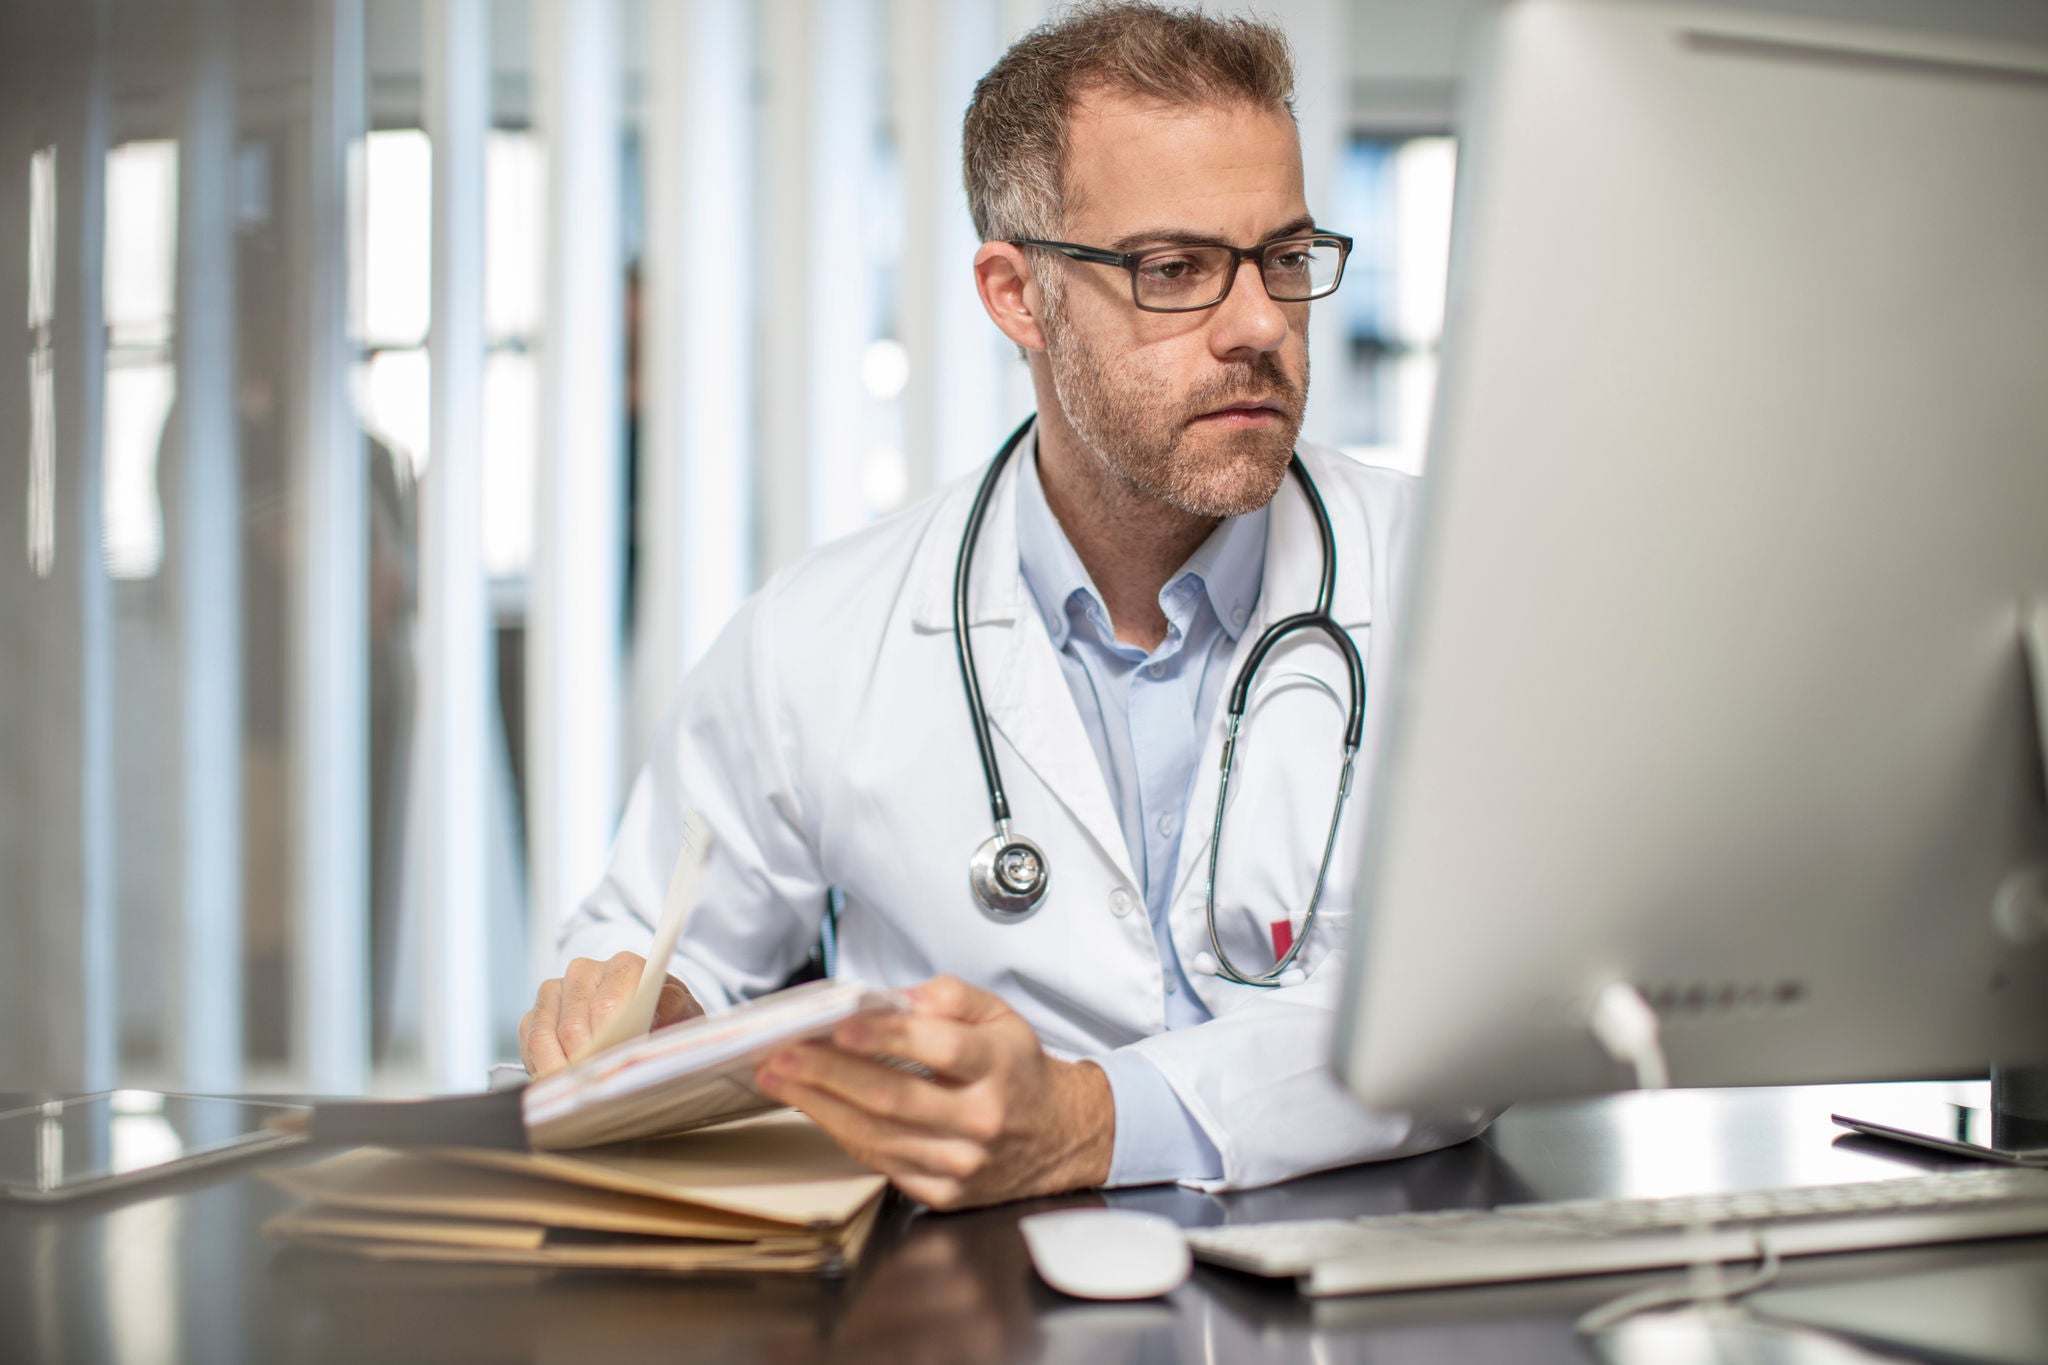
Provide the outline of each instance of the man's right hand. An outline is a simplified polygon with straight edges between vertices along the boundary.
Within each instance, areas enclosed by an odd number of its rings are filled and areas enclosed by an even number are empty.
[[[562,977],[542,982],[535,1006],[520,1019],[519,1032],[522,1059],[529,1073],[537,1078],[563,1068],[585,1048],[607,1018],[630,1000],[639,982],[646,958],[630,952],[620,952],[604,962],[580,957],[571,961]],[[658,1029],[705,1013],[681,981],[669,974],[658,999],[653,1028]]]

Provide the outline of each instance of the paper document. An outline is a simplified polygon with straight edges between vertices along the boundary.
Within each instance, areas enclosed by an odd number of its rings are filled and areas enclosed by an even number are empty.
[[[781,1106],[753,1086],[753,1072],[768,1056],[794,1042],[825,1037],[841,1022],[863,1013],[907,1010],[906,997],[851,981],[824,980],[799,986],[628,1040],[527,1085],[520,1102],[529,1146],[540,1149],[574,1149],[682,1131]]]
[[[674,1134],[782,1107],[753,1086],[753,1072],[771,1053],[798,1041],[827,1037],[838,1024],[861,1013],[905,1011],[909,1001],[901,994],[850,981],[817,981],[765,996],[724,1011],[640,1035],[518,1089],[404,1100],[358,1099],[316,1103],[308,1128],[315,1144],[341,1146],[499,1148],[517,1153],[533,1149],[565,1150]]]

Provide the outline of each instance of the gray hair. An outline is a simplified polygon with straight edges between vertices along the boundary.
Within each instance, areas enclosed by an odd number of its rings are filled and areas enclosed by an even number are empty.
[[[1220,19],[1143,0],[1091,0],[1068,9],[1016,41],[976,86],[963,126],[963,171],[971,216],[982,241],[1058,236],[1063,215],[1068,119],[1082,96],[1101,91],[1137,96],[1171,106],[1246,103],[1293,114],[1294,69],[1286,38],[1277,26],[1244,16]]]

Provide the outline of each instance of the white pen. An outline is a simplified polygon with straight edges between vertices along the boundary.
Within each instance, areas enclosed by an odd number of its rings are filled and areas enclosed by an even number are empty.
[[[667,890],[663,913],[635,991],[626,1004],[609,1017],[572,1062],[649,1032],[653,1024],[660,995],[667,978],[667,967],[696,904],[712,838],[698,811],[692,810],[685,815],[681,850]]]

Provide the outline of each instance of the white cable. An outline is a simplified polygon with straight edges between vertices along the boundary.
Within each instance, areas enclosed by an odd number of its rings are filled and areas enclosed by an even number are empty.
[[[1639,1090],[1661,1090],[1669,1087],[1668,1069],[1661,1045],[1658,1019],[1652,1008],[1633,985],[1618,981],[1609,983],[1597,997],[1590,1021],[1593,1033],[1607,1053],[1617,1061],[1632,1068]]]
[[[1731,1282],[1723,1277],[1723,1262],[1705,1251],[1711,1237],[1711,1222],[1703,1218],[1688,1225],[1688,1236],[1698,1249],[1683,1286],[1660,1285],[1626,1294],[1579,1317],[1575,1330],[1588,1337],[1604,1332],[1630,1316],[1648,1309],[1681,1304],[1728,1304],[1729,1298],[1751,1292],[1776,1278],[1779,1258],[1765,1237],[1757,1236],[1759,1263],[1755,1269]],[[1669,1089],[1669,1071],[1655,1011],[1632,984],[1616,981],[1605,986],[1596,999],[1589,1023],[1595,1038],[1610,1056],[1633,1071],[1638,1090]]]
[[[1718,1292],[1708,1296],[1701,1295],[1691,1280],[1682,1285],[1658,1285],[1626,1294],[1583,1314],[1575,1323],[1576,1333],[1590,1337],[1608,1331],[1627,1318],[1654,1308],[1706,1302],[1720,1302],[1747,1294],[1763,1287],[1777,1278],[1781,1264],[1779,1256],[1766,1237],[1758,1237],[1758,1265],[1733,1280],[1719,1281],[1720,1262],[1714,1262]]]

